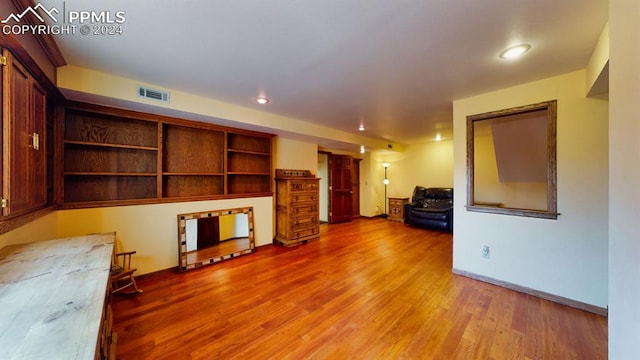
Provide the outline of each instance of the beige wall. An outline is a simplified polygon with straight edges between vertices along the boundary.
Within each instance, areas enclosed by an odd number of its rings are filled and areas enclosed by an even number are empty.
[[[263,197],[259,198],[249,198],[147,205],[125,206],[57,211],[57,233],[55,237],[77,236],[91,233],[116,232],[119,250],[137,250],[133,260],[138,268],[140,274],[171,268],[178,265],[178,250],[177,215],[183,213],[236,208],[250,206],[254,206],[254,233],[257,246],[271,244],[273,237],[273,202],[272,197]]]
[[[25,225],[4,234],[0,235],[0,248],[7,245],[32,242],[53,239],[57,238],[57,212],[54,211]]]
[[[276,168],[287,169],[296,169],[309,170],[317,175],[318,161],[318,148],[317,144],[284,138],[282,137],[275,137],[275,154],[273,162]]]
[[[380,214],[383,204],[382,185],[383,176],[381,179],[380,163],[377,159],[376,155],[369,152],[358,155],[362,160],[360,163],[360,215],[367,217],[372,217]]]
[[[590,96],[598,96],[608,93],[609,85],[608,71],[610,42],[609,25],[607,22],[601,34],[594,50],[586,67],[586,93]],[[603,74],[607,74],[604,77]]]
[[[389,182],[387,189],[387,197],[411,197],[414,187],[418,185],[429,187],[453,187],[453,140],[442,140],[442,141],[408,145],[404,146],[401,151],[390,152],[386,151],[382,152],[367,153],[360,156],[363,160],[361,164],[361,215],[366,216],[374,216],[383,213],[385,208],[384,179],[384,170],[383,163],[388,162],[390,165],[387,171]]]
[[[404,151],[382,155],[377,158],[376,167],[380,184],[384,180],[383,162],[391,163],[388,169],[390,183],[387,191],[389,197],[410,197],[415,186],[436,187],[453,187],[453,140],[443,140],[438,142],[434,141],[425,143],[405,146]]]
[[[640,96],[640,20],[640,2],[636,0],[610,0],[610,89],[609,93],[610,105],[609,141],[610,163],[609,266],[609,359],[637,359],[640,354],[640,283],[640,263],[639,259],[640,249],[640,113],[638,109]]]
[[[454,268],[601,307],[607,307],[608,185],[608,102],[585,98],[585,71],[579,71],[469,98],[454,101],[454,183],[456,194],[454,201]],[[558,99],[557,139],[558,187],[558,210],[561,214],[557,220],[541,219],[472,212],[466,211],[466,116],[481,113],[541,102]],[[482,245],[490,245],[490,259],[484,259],[481,255]]]
[[[270,129],[279,133],[283,132],[306,138],[322,138],[340,142],[350,143],[358,146],[362,144],[369,148],[386,148],[388,142],[366,137],[358,133],[342,131],[284,116],[276,115],[268,112],[269,108],[265,107],[260,111],[253,108],[254,104],[249,102],[244,107],[201,96],[142,82],[135,79],[131,79],[70,65],[58,68],[58,85],[63,91],[90,94],[100,96],[99,101],[103,102],[107,100],[123,106],[136,107],[132,105],[144,106],[146,110],[151,108],[154,112],[171,115],[177,112],[192,115],[193,120],[218,122],[223,118],[225,125],[240,127],[260,128],[259,130]],[[155,89],[170,91],[170,103],[163,103],[138,97],[136,91],[138,85],[148,86]]]
[[[235,215],[226,215],[219,217],[219,231],[220,241],[231,239],[236,237],[235,230]]]
[[[319,202],[319,221],[329,222],[329,218],[328,214],[329,214],[328,208],[329,204],[328,177],[328,154],[324,153],[318,155],[318,165],[317,163],[318,171],[317,175],[320,179],[319,184],[320,189],[319,190],[320,201]]]

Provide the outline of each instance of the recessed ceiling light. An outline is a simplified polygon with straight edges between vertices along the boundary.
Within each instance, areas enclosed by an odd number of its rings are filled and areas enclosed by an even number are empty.
[[[271,101],[268,98],[264,97],[261,96],[261,97],[256,98],[256,100],[259,104],[263,105],[268,103]]]
[[[525,54],[531,47],[529,44],[521,44],[519,45],[513,46],[509,48],[508,48],[501,53],[500,53],[499,57],[503,59],[512,59],[517,58]]]
[[[364,125],[360,125],[358,129],[360,131],[364,131],[365,129]]]

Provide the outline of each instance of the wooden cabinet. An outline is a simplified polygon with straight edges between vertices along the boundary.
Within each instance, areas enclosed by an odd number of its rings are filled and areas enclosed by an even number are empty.
[[[388,219],[390,220],[402,222],[404,221],[404,204],[408,203],[409,198],[400,198],[388,197],[389,207],[389,214]]]
[[[276,235],[274,242],[287,246],[295,245],[319,238],[319,180],[309,170],[294,170],[276,169]]]
[[[47,149],[46,142],[47,94],[45,90],[25,68],[6,49],[1,53],[5,63],[2,67],[2,108],[3,134],[2,141],[3,155],[2,198],[3,216],[16,216],[47,206]]]
[[[68,103],[63,129],[64,137],[63,157],[64,171],[63,208],[83,207],[227,198],[239,196],[260,196],[271,195],[271,140],[273,135],[112,108],[78,103]]]

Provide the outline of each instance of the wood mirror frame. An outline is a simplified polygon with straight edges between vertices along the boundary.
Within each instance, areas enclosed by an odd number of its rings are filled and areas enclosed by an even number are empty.
[[[218,210],[181,214],[177,214],[178,226],[179,271],[186,271],[235,257],[255,252],[253,207]],[[237,223],[246,221],[246,230],[235,228]],[[221,219],[225,219],[224,224],[220,225]],[[229,230],[230,225],[234,229]]]
[[[467,118],[467,202],[466,209],[470,211],[552,219],[557,219],[557,214],[556,136],[557,100],[545,102],[469,116]],[[517,196],[531,196],[527,193],[526,186],[520,186],[527,183],[528,179],[513,179],[516,175],[502,176],[495,143],[493,123],[500,122],[506,123],[512,120],[519,120],[530,116],[533,121],[540,121],[536,126],[541,130],[539,138],[543,144],[537,143],[538,162],[542,164],[542,168],[538,167],[536,174],[537,182],[546,193],[537,200],[544,205],[535,207],[518,206],[501,201],[500,191],[496,190],[495,199],[490,196],[486,198],[477,198],[478,186],[476,176],[476,131],[482,126],[489,124],[491,132],[490,136],[494,151],[496,171],[492,176],[496,178],[511,177],[511,180],[495,179],[494,183],[507,184],[516,189],[513,193]],[[526,153],[528,149],[518,149],[519,146],[526,146],[511,138],[510,141],[517,151],[508,151],[511,163],[517,164],[522,168],[517,171],[527,172],[526,165],[531,165],[536,161],[530,161],[525,155],[522,159],[510,153],[519,152]],[[533,136],[528,134],[522,128],[518,130],[522,138]],[[546,186],[542,185],[546,181]]]

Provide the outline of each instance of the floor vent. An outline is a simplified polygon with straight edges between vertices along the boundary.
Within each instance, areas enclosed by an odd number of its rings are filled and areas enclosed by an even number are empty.
[[[144,87],[142,86],[138,86],[138,96],[141,97],[167,103],[169,102],[169,93],[164,91],[161,91]]]

